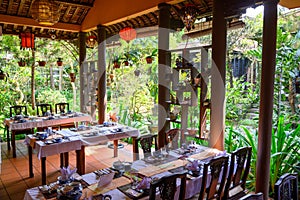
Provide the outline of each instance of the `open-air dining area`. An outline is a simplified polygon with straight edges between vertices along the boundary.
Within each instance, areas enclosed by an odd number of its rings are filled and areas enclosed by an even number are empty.
[[[299,200],[300,148],[300,2],[293,0],[153,0],[110,1],[90,0],[8,0],[0,2],[0,121],[1,156],[0,165],[0,200],[19,200],[55,199],[62,200],[156,199],[219,200],[250,199]]]

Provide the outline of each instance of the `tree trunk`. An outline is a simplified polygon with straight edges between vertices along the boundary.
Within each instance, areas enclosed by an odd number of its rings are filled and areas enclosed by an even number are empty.
[[[50,68],[50,83],[51,89],[53,89],[54,91],[55,88],[53,74],[53,66],[51,63],[49,70]]]
[[[59,67],[59,91],[63,90],[62,89],[62,80],[63,76],[62,78],[63,71],[62,67]]]
[[[294,91],[293,82],[291,78],[289,81],[289,93],[288,98],[292,113],[293,114],[295,114],[296,113],[295,100],[296,95]]]
[[[32,108],[34,111],[35,107],[35,54],[34,50],[32,50],[33,64],[32,62],[31,71],[31,94]]]

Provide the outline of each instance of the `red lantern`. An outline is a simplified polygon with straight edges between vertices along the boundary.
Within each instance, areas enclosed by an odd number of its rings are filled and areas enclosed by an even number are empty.
[[[21,39],[21,49],[27,49],[27,48],[31,49],[35,49],[35,39],[34,34],[30,33],[31,32],[28,32],[24,33],[20,33],[20,36],[19,36]]]
[[[119,33],[120,37],[127,42],[128,42],[136,38],[137,32],[136,34],[136,30],[131,27],[126,27],[122,29],[121,29]]]

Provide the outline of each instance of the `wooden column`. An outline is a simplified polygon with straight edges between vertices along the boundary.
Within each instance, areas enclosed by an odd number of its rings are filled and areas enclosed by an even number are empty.
[[[212,40],[212,57],[211,80],[211,114],[210,137],[210,142],[209,140],[210,147],[213,147],[223,151],[224,148],[225,110],[225,84],[226,62],[226,25],[226,21],[224,17],[224,0],[213,0],[213,17]]]
[[[262,64],[261,80],[260,99],[259,127],[258,132],[258,153],[257,157],[256,178],[256,192],[262,192],[264,195],[264,199],[268,199],[269,189],[270,165],[270,157],[272,134],[272,124],[273,104],[274,86],[274,82],[276,59],[276,46],[277,24],[277,8],[278,0],[269,0],[264,2],[263,34]]]
[[[105,120],[106,102],[106,62],[105,58],[106,52],[106,31],[104,26],[99,25],[97,26],[98,38],[98,79],[99,77],[98,86],[98,91],[97,95],[98,99],[98,123],[102,125]]]
[[[85,111],[84,107],[84,103],[83,99],[86,91],[84,91],[84,87],[83,72],[83,63],[86,57],[86,33],[82,32],[80,32],[79,35],[79,57],[80,75],[80,111],[83,112]]]
[[[169,127],[169,122],[166,121],[167,113],[169,113],[170,107],[166,102],[170,97],[170,90],[166,81],[165,76],[166,71],[170,66],[171,57],[169,51],[168,53],[169,47],[169,43],[170,21],[170,5],[164,3],[158,4],[159,12],[159,16],[158,23],[159,27],[158,34],[158,61],[159,65],[158,70],[158,105],[159,103],[158,112],[158,147],[160,148],[165,145],[165,132]]]

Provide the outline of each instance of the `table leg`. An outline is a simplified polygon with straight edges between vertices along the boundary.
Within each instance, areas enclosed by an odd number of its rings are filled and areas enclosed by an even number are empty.
[[[16,158],[16,150],[15,135],[15,131],[12,131],[11,139],[11,143],[13,152],[13,158]]]
[[[9,128],[6,124],[5,129],[7,136],[6,134],[7,140],[7,149],[10,150],[11,149],[10,142],[9,132]]]
[[[66,152],[62,154],[64,154],[64,166],[67,167],[69,166],[69,154],[70,153]]]
[[[45,185],[46,183],[46,157],[42,157],[41,160],[41,165],[42,179],[42,185]]]
[[[80,175],[85,174],[85,146],[83,146],[82,145],[81,150],[76,150],[76,164],[77,170]]]
[[[133,144],[132,142],[133,146],[133,161],[138,160],[139,160],[139,152],[137,138],[136,137],[132,137],[133,141],[132,139]]]
[[[114,157],[118,157],[118,140],[115,140],[113,141],[114,145]]]
[[[29,144],[28,146],[28,150],[29,162],[29,176],[30,178],[34,177],[33,169],[33,165],[32,152],[32,148]]]
[[[64,166],[64,154],[62,153],[60,153],[60,168],[63,168]]]

